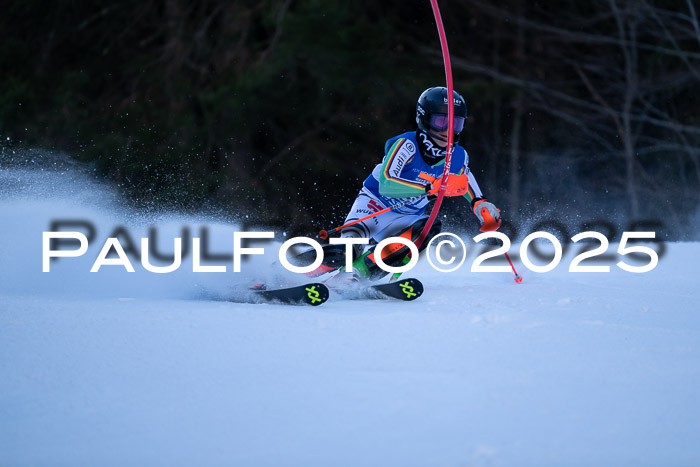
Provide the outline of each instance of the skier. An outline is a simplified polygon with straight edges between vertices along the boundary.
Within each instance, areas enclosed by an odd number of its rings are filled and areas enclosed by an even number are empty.
[[[448,90],[444,87],[433,87],[424,91],[418,99],[416,115],[417,129],[392,137],[385,144],[385,156],[366,179],[345,221],[346,224],[388,207],[406,202],[405,205],[345,228],[341,232],[341,237],[370,238],[370,245],[357,245],[354,249],[353,267],[359,274],[359,279],[377,280],[387,274],[374,261],[374,246],[383,239],[396,236],[402,236],[415,242],[429,217],[425,212],[430,196],[436,195],[441,184],[448,137]],[[467,115],[466,102],[459,93],[454,92],[454,141],[446,196],[463,196],[481,224],[481,231],[493,231],[501,226],[500,210],[493,204],[485,199],[468,165],[469,159],[467,152],[458,143]],[[408,246],[396,243],[383,249],[382,258],[387,265],[398,266],[407,260]],[[424,249],[430,239],[440,232],[441,224],[439,220],[434,223],[420,249]],[[329,258],[333,264],[345,264],[338,261]]]
[[[418,99],[416,117],[418,129],[392,137],[385,144],[385,156],[366,179],[342,227],[318,233],[324,239],[340,229],[341,237],[368,239],[368,244],[353,245],[352,271],[346,271],[346,245],[330,243],[323,246],[323,260],[320,266],[305,275],[319,278],[317,282],[268,290],[264,283],[251,287],[256,299],[319,305],[329,299],[328,285],[341,293],[354,290],[343,286],[366,280],[376,280],[388,274],[375,260],[376,245],[383,240],[392,237],[403,237],[415,243],[426,226],[429,216],[424,213],[431,198],[437,195],[441,186],[448,139],[448,90],[443,87],[433,87],[424,91]],[[454,91],[454,137],[450,169],[445,192],[445,196],[463,196],[481,224],[481,231],[495,231],[501,226],[500,210],[485,199],[468,165],[469,160],[466,150],[457,143],[467,117],[466,100]],[[366,298],[387,297],[411,301],[423,294],[423,285],[415,277],[388,283],[367,285],[361,290],[370,291]],[[381,259],[386,265],[396,267],[410,261],[410,250],[406,245],[397,242],[388,245],[381,250]],[[312,248],[294,257],[293,262],[304,267],[316,259],[316,250]],[[441,231],[440,220],[434,222],[418,251],[424,249],[432,238]],[[359,221],[371,214],[385,210],[382,214]]]

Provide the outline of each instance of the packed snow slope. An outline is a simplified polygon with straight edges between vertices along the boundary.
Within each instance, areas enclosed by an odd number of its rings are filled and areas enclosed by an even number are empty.
[[[423,259],[409,275],[422,279],[427,291],[415,302],[331,299],[321,307],[234,303],[210,298],[269,275],[282,232],[236,274],[227,260],[209,263],[228,266],[226,273],[193,273],[191,253],[176,272],[161,275],[145,271],[136,257],[133,274],[111,264],[94,273],[88,272],[110,233],[121,226],[136,242],[156,226],[160,251],[173,253],[173,240],[187,226],[193,236],[207,229],[210,253],[231,254],[234,225],[176,215],[137,215],[122,207],[118,196],[77,173],[4,168],[0,176],[0,466],[45,465],[87,466],[162,465],[321,466],[700,465],[700,284],[696,265],[700,257],[699,243],[668,243],[653,271],[636,275],[617,268],[617,243],[609,246],[610,273],[574,273],[567,271],[576,250],[571,247],[558,267],[547,273],[530,272],[517,258],[518,244],[510,252],[525,281],[516,285],[511,273],[472,273],[469,268],[476,255],[471,233],[461,235],[472,251],[461,269],[447,274],[437,272]],[[55,220],[83,220],[95,229],[87,254],[51,261],[51,272],[42,273],[42,234]]]

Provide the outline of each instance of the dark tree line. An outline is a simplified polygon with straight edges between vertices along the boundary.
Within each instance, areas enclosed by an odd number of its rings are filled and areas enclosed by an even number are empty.
[[[98,172],[121,186],[135,205],[175,206],[193,211],[217,207],[231,213],[247,213],[251,222],[289,227],[291,231],[304,232],[341,222],[363,179],[382,157],[383,143],[389,136],[414,128],[415,100],[424,88],[444,83],[442,60],[430,2],[386,0],[379,2],[332,0],[190,1],[12,1],[0,16],[0,135],[5,146],[63,149],[82,161],[95,162]],[[545,215],[573,219],[603,216],[621,224],[636,219],[661,219],[673,237],[685,232],[696,210],[700,185],[700,30],[697,4],[692,1],[613,0],[563,1],[552,5],[516,0],[495,3],[478,0],[440,1],[453,63],[455,86],[467,99],[470,119],[462,142],[471,153],[472,167],[487,195],[499,204],[514,225]],[[464,207],[452,201],[445,207],[453,212]],[[474,222],[465,215],[464,226]]]

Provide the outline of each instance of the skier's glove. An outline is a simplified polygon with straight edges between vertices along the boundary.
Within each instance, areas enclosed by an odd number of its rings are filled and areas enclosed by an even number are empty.
[[[484,232],[497,230],[501,226],[502,222],[499,209],[493,204],[483,199],[475,199],[473,206],[473,212],[477,217],[481,224],[480,230]]]
[[[453,197],[456,196],[461,196],[467,193],[469,188],[469,180],[468,175],[464,174],[461,175],[451,174],[448,177],[447,188],[446,186],[445,196]],[[426,192],[432,196],[437,195],[442,181],[442,177],[439,177],[426,185]]]

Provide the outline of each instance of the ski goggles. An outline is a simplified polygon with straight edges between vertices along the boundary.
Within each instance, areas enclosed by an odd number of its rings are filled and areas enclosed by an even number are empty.
[[[445,131],[448,127],[448,114],[432,114],[430,117],[430,128],[437,131]],[[459,134],[463,130],[465,118],[456,116],[454,118],[454,133]]]

